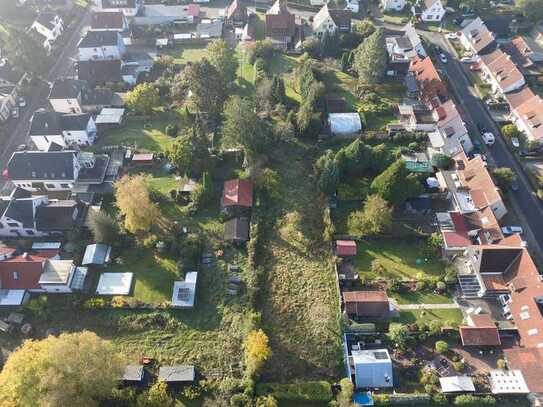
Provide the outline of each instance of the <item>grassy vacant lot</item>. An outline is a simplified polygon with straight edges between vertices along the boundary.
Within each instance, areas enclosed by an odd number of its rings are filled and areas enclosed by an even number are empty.
[[[391,293],[392,297],[396,300],[398,304],[444,304],[453,303],[452,298],[448,295],[443,295],[426,292],[406,292],[404,293]]]
[[[206,45],[197,44],[199,45],[185,44],[187,45],[177,46],[173,48],[166,49],[163,53],[170,56],[174,58],[174,63],[180,65],[184,65],[188,62],[194,62],[198,61],[203,58],[207,54]]]
[[[457,326],[461,324],[463,320],[463,315],[459,309],[437,309],[433,310],[411,310],[401,311],[399,318],[393,321],[403,325],[423,321],[440,320],[445,323]]]
[[[172,144],[174,139],[167,136],[164,132],[167,125],[171,123],[179,123],[174,114],[156,113],[153,116],[145,118],[132,116],[127,118],[126,122],[123,127],[108,131],[107,135],[99,138],[97,144],[98,148],[103,146],[118,145],[130,146],[140,151],[159,152],[164,151]]]
[[[270,339],[273,355],[264,374],[264,381],[287,381],[294,378],[311,378],[338,375],[341,352],[338,295],[336,289],[329,248],[322,243],[322,219],[323,203],[319,197],[314,181],[307,178],[317,153],[311,146],[296,142],[279,146],[271,166],[280,174],[283,200],[276,203],[273,210],[277,215],[277,224],[266,238],[268,252],[264,266],[267,278],[263,295],[263,322]]]
[[[426,243],[424,241],[410,240],[401,240],[384,239],[373,241],[364,241],[358,243],[358,254],[356,258],[356,264],[360,274],[368,275],[374,278],[396,279],[407,280],[414,280],[419,273],[427,277],[436,277],[441,275],[444,271],[444,266],[440,261],[433,258],[426,258],[424,252]],[[371,270],[371,264],[375,259],[384,267],[385,271],[383,275],[374,275]]]

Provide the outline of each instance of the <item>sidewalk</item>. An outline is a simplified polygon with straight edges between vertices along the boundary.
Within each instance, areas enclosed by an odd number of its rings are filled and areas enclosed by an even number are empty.
[[[398,305],[399,310],[421,310],[444,309],[460,309],[459,305],[447,303],[448,304],[408,304]]]

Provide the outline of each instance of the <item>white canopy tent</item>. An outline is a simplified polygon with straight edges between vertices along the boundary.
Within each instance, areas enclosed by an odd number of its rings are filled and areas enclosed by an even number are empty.
[[[353,135],[359,133],[362,129],[362,125],[359,113],[330,113],[328,116],[328,122],[332,135],[344,136]]]
[[[99,280],[96,292],[100,295],[129,295],[132,284],[133,277],[133,273],[128,272],[122,273],[106,273],[101,273]]]

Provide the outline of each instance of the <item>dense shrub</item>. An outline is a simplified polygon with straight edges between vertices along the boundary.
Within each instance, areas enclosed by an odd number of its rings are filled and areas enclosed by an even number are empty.
[[[495,405],[496,401],[494,397],[490,396],[479,397],[471,395],[457,395],[454,400],[454,405],[457,406],[480,406]]]
[[[305,402],[320,402],[322,403],[331,401],[332,397],[332,389],[330,383],[323,381],[309,381],[291,384],[269,383],[265,383],[257,384],[256,389],[257,396],[258,395],[272,394],[278,401]]]
[[[175,124],[168,124],[165,129],[166,134],[170,137],[176,137],[179,131],[179,127]]]

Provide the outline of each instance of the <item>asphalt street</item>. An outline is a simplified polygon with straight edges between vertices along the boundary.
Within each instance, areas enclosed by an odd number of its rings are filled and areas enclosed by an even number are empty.
[[[50,89],[49,85],[55,78],[63,76],[69,76],[74,74],[74,63],[77,50],[77,45],[81,37],[81,33],[90,22],[90,10],[87,10],[75,27],[56,61],[44,79],[38,87],[28,99],[26,107],[21,110],[19,119],[11,119],[7,127],[7,138],[0,156],[0,168],[3,170],[6,166],[9,159],[18,146],[22,144],[28,144],[27,135],[30,124],[30,120],[34,111],[42,107],[46,107],[48,103],[47,99]],[[2,188],[6,187],[4,179],[0,179],[0,185]]]

